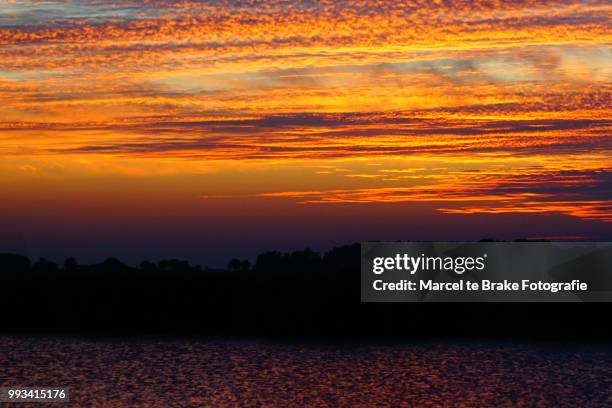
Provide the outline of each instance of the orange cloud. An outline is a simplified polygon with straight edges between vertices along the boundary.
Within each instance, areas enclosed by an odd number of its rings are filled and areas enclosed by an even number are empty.
[[[44,157],[59,162],[85,158],[93,163],[84,171],[91,171],[100,163],[117,160],[122,166],[107,166],[121,173],[160,176],[146,161],[169,161],[169,172],[192,172],[196,163],[214,172],[244,162],[302,166],[305,180],[295,180],[296,186],[320,178],[331,185],[315,193],[285,194],[300,202],[367,202],[440,201],[439,210],[448,213],[512,211],[557,212],[581,218],[607,220],[611,192],[598,182],[594,191],[576,190],[573,196],[547,190],[538,179],[556,173],[555,183],[568,187],[573,180],[564,163],[575,161],[574,172],[605,172],[610,170],[612,63],[610,24],[611,5],[606,1],[424,1],[291,1],[227,0],[216,2],[158,0],[142,1],[74,2],[17,0],[3,5],[0,25],[0,157],[24,162],[5,171],[34,176],[27,160]],[[396,160],[416,160],[416,167],[394,168],[387,163]],[[382,159],[380,171],[364,168],[361,163]],[[427,162],[448,162],[450,170],[432,170]],[[507,184],[524,186],[521,190],[500,191]],[[492,174],[489,166],[506,166],[503,172]],[[216,192],[202,191],[193,196],[217,196]],[[314,164],[330,166],[308,174]],[[529,179],[514,180],[528,168]],[[267,186],[269,173],[259,183]],[[289,189],[277,187],[259,193]],[[125,168],[123,160],[135,160]]]

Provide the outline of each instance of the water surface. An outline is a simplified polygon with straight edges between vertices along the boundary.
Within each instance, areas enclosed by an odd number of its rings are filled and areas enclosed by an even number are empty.
[[[75,406],[153,406],[157,407],[180,406],[352,406],[501,406],[602,407],[612,405],[612,347],[603,345],[457,341],[424,341],[399,344],[323,344],[306,342],[232,341],[205,339],[175,340],[145,339],[119,340],[1,337],[0,342],[1,367],[0,382],[2,386],[66,386],[71,388],[71,403]]]

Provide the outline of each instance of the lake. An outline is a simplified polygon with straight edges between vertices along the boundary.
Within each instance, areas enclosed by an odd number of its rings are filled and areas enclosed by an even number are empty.
[[[340,343],[295,341],[196,339],[107,339],[0,336],[1,386],[61,386],[70,388],[71,406],[152,407],[207,406],[212,407],[243,406],[296,407],[346,406],[355,407],[388,406],[508,406],[595,407],[612,406],[612,345],[575,343],[568,344],[516,341],[437,340],[385,343],[364,342]]]

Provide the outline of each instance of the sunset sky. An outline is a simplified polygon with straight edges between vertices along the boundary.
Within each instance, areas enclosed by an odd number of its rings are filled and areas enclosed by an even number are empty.
[[[70,255],[91,262],[112,255],[131,261],[176,257],[221,266],[232,256],[250,257],[266,249],[292,250],[308,246],[319,249],[362,240],[520,238],[612,240],[612,6],[609,1],[453,0],[393,1],[356,1],[33,0],[0,0],[0,252],[13,251],[60,260]]]

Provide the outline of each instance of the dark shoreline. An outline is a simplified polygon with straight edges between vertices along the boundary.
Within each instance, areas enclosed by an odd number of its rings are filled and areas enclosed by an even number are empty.
[[[82,265],[68,259],[62,267],[43,260],[34,263],[19,255],[0,254],[0,328],[3,333],[78,335],[106,337],[161,336],[177,337],[212,336],[239,338],[384,339],[415,339],[431,337],[566,340],[603,340],[612,338],[612,327],[606,323],[612,310],[612,303],[360,303],[360,246],[355,244],[332,249],[323,255],[307,250],[284,254],[272,251],[260,255],[253,267],[246,261],[232,260],[227,270],[203,268],[178,260],[144,262],[136,269],[111,258],[100,264]]]

